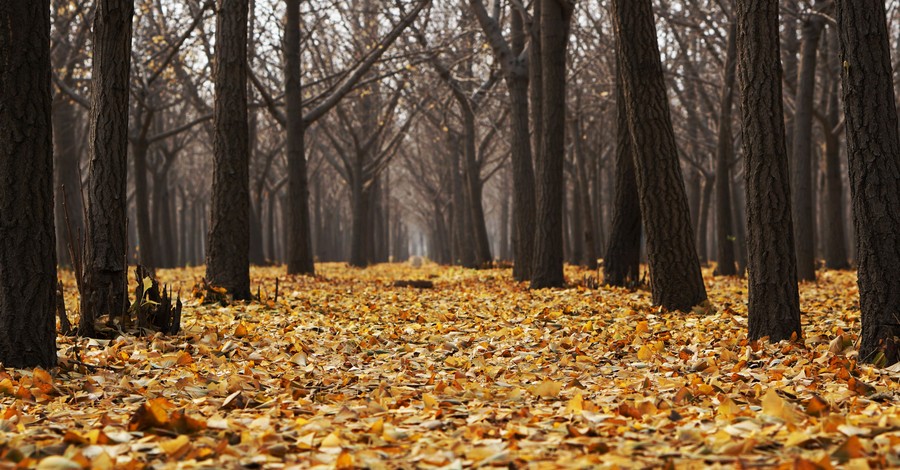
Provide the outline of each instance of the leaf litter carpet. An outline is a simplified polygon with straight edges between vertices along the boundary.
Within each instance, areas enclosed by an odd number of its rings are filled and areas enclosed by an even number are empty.
[[[532,291],[510,279],[510,270],[470,270],[435,266],[381,265],[362,270],[324,263],[317,278],[284,276],[283,268],[254,268],[251,276],[262,301],[224,305],[188,298],[180,336],[124,337],[109,341],[58,338],[60,366],[52,371],[0,370],[0,468],[466,468],[470,467],[547,468],[874,468],[900,465],[900,412],[897,407],[898,371],[856,363],[855,341],[859,327],[855,274],[847,272],[820,272],[818,284],[801,285],[804,337],[800,343],[748,343],[744,281],[706,276],[711,303],[690,313],[670,313],[651,306],[648,292],[578,286],[567,289]],[[187,297],[203,273],[202,269],[162,270],[159,277]],[[391,286],[400,279],[432,280],[432,290]],[[594,274],[567,267],[567,277],[576,284]],[[67,305],[76,305],[72,276],[65,277]]]

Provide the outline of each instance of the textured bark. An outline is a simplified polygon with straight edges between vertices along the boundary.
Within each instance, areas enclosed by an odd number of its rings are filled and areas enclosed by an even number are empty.
[[[778,341],[801,335],[800,315],[791,218],[788,161],[786,152],[781,89],[782,72],[779,57],[778,22],[778,2],[774,0],[739,0],[737,4],[739,65],[742,103],[743,144],[747,198],[749,269],[749,336],[752,340],[768,336],[771,341]]]
[[[736,68],[736,26],[732,23],[729,29],[723,86],[720,104],[720,111],[718,131],[718,141],[716,159],[716,212],[717,262],[716,275],[733,275],[737,274],[735,263],[734,236],[731,197],[731,163],[734,158],[734,146],[732,128],[732,115],[734,95]]]
[[[862,361],[891,364],[900,360],[900,263],[900,140],[895,102],[888,34],[884,2],[879,0],[837,0],[836,4],[842,66],[842,91],[845,117],[853,217],[857,235],[858,278],[862,329],[859,356]]]
[[[16,1],[0,3],[0,363],[8,368],[42,367],[48,369],[56,364],[56,267],[53,196],[53,150],[51,130],[50,39],[50,6],[48,1]]]
[[[815,231],[816,223],[815,192],[813,184],[812,155],[812,138],[814,95],[816,83],[816,68],[818,43],[826,18],[817,14],[808,16],[804,21],[802,28],[802,39],[795,105],[791,174],[791,190],[798,280],[815,281]]]
[[[284,59],[286,118],[286,150],[288,165],[288,191],[289,203],[288,237],[288,257],[287,270],[288,274],[307,274],[311,275],[315,273],[310,229],[309,206],[309,195],[304,144],[305,124],[302,117],[301,63],[300,52],[300,23],[299,0],[286,0]]]
[[[573,5],[566,0],[542,0],[540,38],[542,51],[541,58],[542,101],[541,150],[536,161],[536,209],[534,253],[531,288],[562,287],[565,283],[563,272],[563,228],[562,213],[564,209],[564,175],[566,120],[566,52]]]
[[[477,159],[476,142],[476,131],[474,110],[470,107],[462,105],[465,133],[464,137],[465,141],[464,153],[465,157],[465,172],[467,187],[469,216],[471,223],[471,228],[474,244],[474,264],[478,267],[489,266],[492,261],[492,257],[482,201],[483,190],[480,169]]]
[[[90,120],[89,148],[90,162],[86,253],[84,257],[84,291],[81,298],[81,320],[78,333],[85,336],[96,336],[95,319],[102,315],[109,315],[110,319],[124,315],[127,305],[126,221],[127,199],[126,191],[129,108],[129,85],[132,21],[134,9],[132,0],[99,0],[96,5],[94,24],[92,86]]]
[[[687,310],[705,300],[706,293],[693,240],[693,233],[667,98],[652,9],[651,0],[614,0],[613,14],[629,129],[634,147],[635,173],[640,196],[640,204],[644,227],[647,232],[647,245],[653,302],[670,310]]]
[[[627,119],[627,113],[624,92],[621,81],[621,74],[617,73],[617,93],[616,98],[617,114],[616,180],[613,213],[609,243],[604,260],[604,282],[608,285],[624,287],[634,287],[639,283],[640,253],[642,229],[639,197],[634,166],[634,150]]]
[[[216,20],[214,127],[215,131],[213,143],[214,165],[210,224],[206,257],[207,261],[207,279],[214,285],[224,287],[237,299],[247,299],[251,297],[249,275],[249,151],[247,97],[247,43],[248,3],[242,0],[219,0]]]

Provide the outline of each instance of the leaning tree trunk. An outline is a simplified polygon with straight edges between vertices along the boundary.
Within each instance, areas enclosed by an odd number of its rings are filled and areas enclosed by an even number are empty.
[[[613,0],[613,16],[630,134],[634,147],[635,172],[640,195],[640,206],[646,233],[653,302],[669,310],[687,310],[707,299],[694,243],[690,217],[670,114],[652,9],[651,0]]]
[[[92,85],[89,140],[90,170],[88,194],[87,239],[84,260],[84,290],[81,294],[81,316],[79,333],[84,336],[96,336],[95,319],[102,315],[109,315],[110,319],[123,316],[127,307],[127,233],[126,222],[127,196],[126,192],[129,107],[129,75],[130,71],[133,0],[100,0],[96,6],[94,25]]]
[[[731,174],[730,170],[734,154],[733,150],[734,146],[732,130],[732,116],[736,69],[736,26],[733,22],[729,28],[728,43],[719,118],[717,154],[716,161],[716,225],[717,247],[717,264],[716,275],[733,275],[737,274],[734,249],[735,235],[733,224],[731,196]]]
[[[801,335],[799,301],[792,230],[788,164],[785,142],[781,87],[782,73],[779,57],[778,16],[778,0],[737,0],[738,42],[742,105],[743,145],[747,199],[749,259],[748,267],[749,301],[749,336],[752,340],[767,337],[773,342]]]
[[[878,0],[837,0],[836,4],[842,66],[842,86],[850,175],[852,204],[856,237],[862,333],[859,354],[860,359],[878,364],[892,364],[900,360],[900,322],[897,317],[900,310],[900,142],[892,76],[892,67],[884,1]]]
[[[639,197],[635,173],[633,144],[628,126],[624,92],[621,82],[621,74],[617,73],[616,87],[617,133],[616,162],[616,178],[613,213],[609,242],[603,264],[604,268],[604,281],[608,286],[633,287],[639,283],[640,254],[642,229]]]
[[[815,230],[816,224],[812,164],[812,139],[814,98],[816,83],[817,52],[820,35],[825,23],[825,17],[818,14],[812,14],[803,22],[802,39],[795,105],[791,174],[791,190],[798,280],[815,281]]]
[[[0,362],[8,368],[42,367],[48,369],[56,364],[56,265],[53,196],[53,149],[51,131],[51,112],[50,8],[49,1],[14,1],[0,8],[0,128],[0,252]]]
[[[533,269],[530,288],[562,287],[565,283],[563,272],[563,232],[562,213],[564,209],[564,185],[566,90],[566,52],[573,5],[567,1],[553,0],[541,0],[540,38],[541,48],[541,109],[541,150],[536,161],[536,214]]]
[[[223,287],[237,299],[247,299],[251,298],[249,274],[249,150],[247,95],[247,45],[248,5],[246,1],[228,0],[219,0],[216,25],[215,68],[214,138],[213,142],[214,164],[210,225],[207,250],[207,279],[214,285]]]

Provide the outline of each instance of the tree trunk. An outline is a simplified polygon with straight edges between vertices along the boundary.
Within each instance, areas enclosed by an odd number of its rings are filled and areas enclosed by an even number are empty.
[[[565,286],[563,271],[563,234],[562,213],[564,209],[564,177],[566,118],[566,52],[573,7],[568,1],[551,0],[541,0],[541,25],[540,29],[541,57],[541,144],[536,167],[536,206],[535,241],[531,289]]]
[[[84,288],[81,299],[81,318],[79,333],[84,336],[96,336],[95,319],[102,315],[109,315],[110,319],[124,315],[127,305],[127,236],[126,221],[127,199],[127,161],[129,106],[129,80],[131,53],[132,20],[134,9],[132,0],[99,0],[96,6],[94,24],[93,61],[89,143],[90,165],[86,252],[84,258]]]
[[[773,342],[802,336],[791,217],[788,160],[786,152],[781,89],[782,72],[779,57],[778,18],[778,0],[738,0],[737,7],[743,134],[742,143],[745,162],[749,240],[749,289],[749,336],[752,340],[767,337]]]
[[[862,330],[859,354],[860,360],[880,364],[892,364],[900,360],[900,322],[897,317],[900,310],[900,142],[888,35],[884,2],[879,0],[836,0],[842,67],[842,86],[850,177],[851,194],[856,240]]]
[[[669,109],[652,8],[650,0],[613,0],[613,14],[628,120],[628,125],[634,147],[635,166],[644,226],[647,232],[647,245],[653,302],[669,310],[687,310],[705,300],[706,295],[696,251],[694,247],[692,227]]]
[[[708,264],[709,258],[709,231],[711,212],[711,205],[715,187],[715,174],[704,174],[703,181],[697,235],[697,251],[699,260],[704,266]]]
[[[814,97],[816,82],[817,51],[820,35],[825,23],[825,17],[818,14],[811,14],[805,20],[802,27],[802,39],[795,105],[791,174],[791,191],[798,280],[815,281],[815,229],[816,225],[812,165],[812,137]],[[817,7],[823,2],[818,0]]]
[[[207,251],[207,278],[211,284],[223,287],[236,299],[243,300],[250,298],[249,262],[249,203],[249,147],[247,97],[247,47],[248,3],[236,0],[218,0],[215,41],[215,68],[214,137],[213,142],[214,164],[210,222]]]
[[[640,282],[639,271],[642,227],[639,197],[634,166],[634,150],[628,123],[624,91],[621,74],[617,70],[616,85],[617,136],[616,157],[616,173],[615,196],[609,242],[604,260],[604,281],[607,285],[625,287],[634,287]]]
[[[53,195],[53,161],[50,38],[50,1],[19,1],[0,6],[0,130],[0,265],[0,362],[7,368],[52,367],[56,365],[56,266]]]
[[[733,150],[734,146],[732,130],[732,114],[735,82],[736,54],[736,26],[733,22],[729,28],[728,43],[719,118],[717,155],[716,162],[716,208],[717,264],[716,275],[737,275],[734,250],[735,233],[733,226],[731,195],[731,174],[730,170],[734,154]]]
[[[830,269],[849,269],[847,249],[843,181],[840,156],[840,131],[834,132],[840,122],[840,108],[838,100],[839,84],[838,79],[832,79],[827,88],[827,107],[825,125],[823,131],[825,138],[824,162],[825,180],[824,188],[825,200],[823,211],[824,227],[824,250],[825,266]],[[830,28],[828,32],[828,70],[836,76],[840,75],[840,67],[837,60],[838,43],[837,32]]]
[[[465,152],[468,199],[472,233],[474,237],[475,258],[474,262],[477,267],[484,267],[490,265],[492,258],[482,202],[482,184],[480,170],[476,157],[475,126],[475,119],[474,112],[463,105],[463,109],[465,129]]]
[[[368,251],[369,245],[368,240],[371,235],[369,232],[369,191],[365,189],[361,178],[362,168],[361,170],[362,157],[356,156],[356,162],[360,167],[358,171],[354,171],[354,177],[351,183],[352,240],[351,244],[350,265],[357,267],[366,267],[368,264]]]
[[[300,0],[286,0],[284,56],[286,135],[286,150],[288,165],[288,186],[289,216],[287,222],[288,232],[287,257],[287,274],[304,274],[313,275],[315,271],[310,232],[309,207],[309,198],[304,140],[305,125],[302,116],[300,11],[299,6]]]
[[[157,266],[157,260],[155,254],[155,242],[151,233],[150,202],[149,188],[147,177],[148,172],[147,161],[149,144],[142,140],[136,140],[131,143],[134,169],[134,175],[136,219],[136,225],[138,236],[137,244],[139,248],[140,264],[153,272]]]
[[[77,132],[78,116],[74,104],[63,92],[57,92],[53,106],[54,172],[55,176],[54,187],[56,197],[55,204],[56,248],[59,264],[63,266],[72,266],[68,246],[70,228],[72,237],[84,237],[84,209],[79,167],[80,159],[77,141]],[[75,240],[71,240],[74,249],[80,249],[80,245]]]

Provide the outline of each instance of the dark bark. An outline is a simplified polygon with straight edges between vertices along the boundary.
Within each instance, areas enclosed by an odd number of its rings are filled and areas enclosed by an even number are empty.
[[[17,1],[0,4],[0,335],[0,363],[7,368],[53,367],[56,363],[56,266],[53,195],[53,163],[50,39],[50,5],[48,1]]]
[[[778,2],[774,0],[739,0],[737,4],[739,65],[742,103],[743,147],[747,196],[749,269],[749,336],[752,340],[767,337],[773,342],[801,336],[800,315],[790,205],[788,161],[786,150],[781,88],[782,72],[779,57],[778,18]]]
[[[707,297],[694,244],[694,239],[668,103],[653,14],[650,0],[614,0],[613,15],[628,122],[634,153],[635,171],[646,238],[653,300],[655,304],[670,310],[687,310],[704,301]]]
[[[84,211],[81,181],[79,179],[80,154],[78,145],[77,132],[78,120],[75,105],[65,94],[57,91],[53,106],[54,172],[56,244],[59,264],[63,266],[72,266],[68,248],[67,219],[73,237],[84,237]],[[80,250],[80,244],[72,239],[72,246]]]
[[[597,255],[595,239],[594,217],[591,205],[590,185],[584,146],[584,131],[582,123],[583,118],[580,114],[574,121],[576,130],[573,137],[573,147],[576,169],[575,167],[578,189],[574,197],[579,201],[580,211],[574,214],[574,219],[583,218],[583,226],[580,233],[576,233],[576,237],[582,238],[583,244],[583,256],[578,261],[591,270],[597,269]]]
[[[112,319],[124,315],[127,305],[126,225],[127,195],[126,191],[127,171],[129,80],[130,69],[132,20],[134,9],[132,0],[99,0],[96,5],[94,24],[93,61],[89,143],[90,165],[86,252],[84,258],[84,290],[81,294],[81,318],[79,333],[85,336],[96,336],[95,319],[102,315],[108,315]]]
[[[704,266],[708,264],[709,258],[709,232],[712,202],[715,188],[715,173],[703,173],[701,199],[698,222],[698,228],[696,234],[697,239],[696,242],[698,259]]]
[[[816,223],[815,192],[812,165],[812,138],[814,96],[816,81],[816,69],[818,42],[825,23],[825,16],[813,14],[805,18],[802,27],[802,38],[795,107],[791,173],[791,191],[798,280],[815,281],[815,231]]]
[[[284,55],[286,134],[286,149],[288,165],[288,186],[289,216],[287,222],[289,230],[287,247],[288,251],[287,274],[315,274],[310,228],[309,205],[309,195],[304,141],[305,125],[302,114],[301,68],[300,46],[301,48],[299,0],[286,0]]]
[[[214,166],[210,221],[207,251],[207,280],[214,285],[224,287],[236,299],[247,299],[251,297],[249,275],[249,150],[247,92],[247,41],[248,5],[245,1],[233,0],[218,0],[216,20],[214,125],[215,131],[213,142]]]
[[[734,146],[732,130],[732,115],[734,95],[736,68],[736,26],[733,22],[729,27],[728,44],[720,108],[716,162],[716,212],[717,262],[716,275],[736,275],[734,242],[735,238],[733,227],[731,192],[731,165],[734,158]]]
[[[823,241],[825,266],[830,269],[847,269],[851,266],[848,261],[843,181],[840,156],[840,137],[841,131],[837,129],[840,123],[841,110],[838,99],[839,89],[839,80],[831,79],[827,88],[827,108],[823,132],[825,139],[824,160],[825,172],[823,217],[825,226]],[[830,28],[827,35],[827,46],[829,50],[828,70],[836,77],[840,75],[840,67],[837,60],[838,42],[836,29]]]
[[[536,207],[534,252],[531,288],[561,287],[565,285],[563,270],[563,234],[562,213],[564,209],[564,173],[566,121],[566,53],[570,24],[574,6],[567,0],[541,0],[541,24],[540,28],[541,58],[541,150],[536,161]]]
[[[151,232],[150,201],[148,178],[148,166],[147,162],[149,150],[149,143],[144,139],[134,139],[131,146],[134,170],[135,202],[136,214],[136,226],[138,237],[137,243],[139,256],[139,262],[153,274],[157,266],[157,262],[155,254],[155,241]]]
[[[609,242],[604,260],[604,281],[608,286],[633,287],[639,283],[640,253],[642,229],[639,197],[634,166],[634,150],[628,123],[624,91],[621,81],[621,74],[617,72],[616,89],[617,134],[616,159],[616,180],[613,213]]]
[[[842,67],[842,90],[850,174],[850,185],[856,240],[862,330],[859,353],[860,360],[882,364],[892,364],[900,360],[900,322],[897,317],[900,310],[900,140],[887,27],[884,1],[877,0],[836,0],[836,5]]]
[[[465,146],[464,150],[467,198],[471,228],[474,244],[474,265],[478,267],[489,266],[492,261],[492,257],[482,202],[482,182],[479,163],[477,159],[475,117],[473,108],[467,105],[461,105],[465,132]]]

